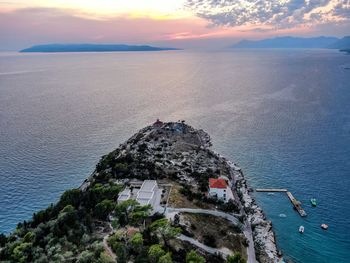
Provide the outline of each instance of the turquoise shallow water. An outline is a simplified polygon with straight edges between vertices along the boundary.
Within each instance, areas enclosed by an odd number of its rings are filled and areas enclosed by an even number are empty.
[[[350,71],[345,68],[350,66],[350,56],[335,51],[323,50],[245,50],[225,52],[199,52],[177,51],[155,53],[25,54],[4,53],[0,55],[0,215],[0,232],[12,231],[18,221],[28,219],[34,211],[45,207],[56,200],[65,189],[78,186],[92,171],[100,156],[115,148],[137,130],[159,118],[166,120],[186,119],[189,124],[207,130],[212,136],[215,149],[242,167],[252,187],[286,187],[301,201],[308,215],[306,219],[300,218],[292,208],[286,196],[282,194],[256,194],[257,200],[273,223],[279,245],[286,257],[296,262],[349,262],[347,258],[350,251],[349,231],[350,219],[350,105]],[[309,201],[312,196],[318,199],[318,208],[311,208]],[[301,236],[297,230],[300,224],[305,225],[305,233]],[[321,231],[320,223],[326,223],[330,226],[328,231]]]

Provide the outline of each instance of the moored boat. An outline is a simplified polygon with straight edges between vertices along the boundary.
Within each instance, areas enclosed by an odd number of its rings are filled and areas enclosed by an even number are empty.
[[[311,198],[310,201],[312,205],[312,206],[316,207],[317,206],[317,202],[315,198]]]
[[[322,225],[321,223],[321,228],[325,230],[329,229],[328,228],[328,225],[323,223]]]
[[[302,233],[304,233],[304,226],[300,226],[299,228],[299,232]]]

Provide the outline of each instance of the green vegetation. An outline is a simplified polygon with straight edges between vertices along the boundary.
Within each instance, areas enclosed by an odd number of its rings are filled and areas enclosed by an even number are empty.
[[[191,250],[186,256],[186,263],[203,263],[205,262],[205,258],[197,254],[195,251]]]
[[[161,262],[167,263],[172,262],[171,249],[168,241],[176,237],[180,230],[172,226],[167,219],[162,218],[151,222],[142,232],[142,227],[136,228],[128,228],[119,230],[108,239],[108,243],[117,256],[118,262],[129,262],[127,261],[158,263]],[[130,234],[128,230],[136,230],[136,233]]]
[[[102,263],[115,262],[106,252],[102,245],[102,238],[105,234],[97,229],[102,228],[108,228],[107,219],[110,214],[113,218],[113,224],[117,231],[109,237],[108,244],[117,256],[119,262],[126,262],[131,259],[137,262],[173,262],[168,241],[177,236],[181,229],[172,226],[168,220],[163,218],[149,221],[144,225],[145,219],[150,218],[150,206],[141,206],[134,200],[130,200],[117,204],[115,200],[122,188],[120,185],[96,183],[83,192],[77,189],[69,190],[63,193],[57,205],[51,205],[46,209],[34,214],[31,221],[18,224],[17,229],[10,236],[0,235],[0,262],[32,262],[73,262],[86,263],[93,262]],[[128,234],[129,229],[136,229],[136,233]]]
[[[56,205],[51,205],[46,209],[34,214],[31,221],[27,222],[19,223],[15,231],[7,237],[4,235],[0,235],[0,261],[11,262],[110,262],[110,258],[104,254],[104,250],[101,244],[101,238],[95,233],[96,223],[98,220],[105,219],[109,213],[114,212],[118,218],[116,211],[117,207],[115,201],[122,187],[117,185],[109,185],[95,184],[87,191],[83,192],[78,189],[69,190],[63,193],[59,201]]]
[[[243,258],[242,257],[240,253],[236,253],[233,255],[228,256],[226,262],[229,263],[246,263],[246,260]]]
[[[180,234],[181,230],[180,228],[175,227],[171,226],[168,220],[166,219],[159,219],[151,224],[150,229],[158,236],[160,236],[165,246],[168,246],[168,240],[173,238]]]

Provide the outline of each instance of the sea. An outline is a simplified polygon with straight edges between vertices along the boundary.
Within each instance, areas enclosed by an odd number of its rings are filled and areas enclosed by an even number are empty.
[[[334,50],[312,49],[244,50],[235,49],[219,51],[179,51],[112,53],[74,53],[44,54],[0,53],[0,232],[8,233],[14,230],[18,222],[30,219],[33,212],[38,211],[57,201],[63,191],[77,187],[91,174],[101,156],[116,148],[138,130],[158,119],[165,121],[185,120],[189,125],[206,130],[212,137],[213,149],[240,166],[252,188],[287,188],[300,201],[307,214],[306,219],[299,216],[284,193],[254,193],[257,201],[273,224],[278,246],[286,259],[298,263],[344,263],[350,261],[350,55]],[[311,207],[310,198],[317,198],[317,207]],[[300,225],[305,227],[304,235],[297,232]],[[322,222],[330,226],[327,231],[321,229]]]

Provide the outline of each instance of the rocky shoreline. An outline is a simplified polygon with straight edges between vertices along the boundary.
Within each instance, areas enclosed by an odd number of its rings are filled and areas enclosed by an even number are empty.
[[[275,237],[272,226],[272,222],[266,219],[266,217],[263,211],[257,204],[251,193],[251,189],[248,188],[246,180],[244,178],[243,172],[239,169],[237,182],[238,188],[242,196],[242,200],[244,207],[244,209],[247,215],[247,219],[252,227],[253,233],[254,245],[259,262],[280,262],[280,253],[277,248]]]

